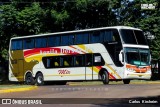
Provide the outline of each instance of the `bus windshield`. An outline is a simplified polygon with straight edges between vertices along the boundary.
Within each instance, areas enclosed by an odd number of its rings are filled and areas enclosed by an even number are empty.
[[[138,30],[130,30],[126,29],[122,29],[120,30],[122,38],[124,43],[129,44],[136,44],[143,45],[147,45],[147,42],[145,37],[142,31]]]
[[[135,48],[125,48],[125,58],[127,63],[130,64],[140,66],[145,66],[150,64],[150,54],[149,49],[145,49]]]

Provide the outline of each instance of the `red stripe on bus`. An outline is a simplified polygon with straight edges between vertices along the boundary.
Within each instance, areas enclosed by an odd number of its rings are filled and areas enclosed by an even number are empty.
[[[109,78],[114,79],[116,79],[112,74],[108,72],[109,76]],[[99,71],[102,67],[103,66],[96,66],[96,67]]]
[[[66,54],[73,55],[78,54],[80,53],[73,51],[75,50],[70,49],[58,48],[36,48],[38,49],[25,50],[24,53],[24,57],[28,57],[36,54],[49,54],[47,53],[56,54]]]
[[[102,67],[103,66],[96,66],[96,68],[100,70]]]
[[[61,51],[61,49],[59,48],[36,48],[38,49],[25,50],[24,53],[24,57],[26,57],[36,54],[40,54],[40,53],[44,54],[51,53],[60,53]]]
[[[110,77],[113,79],[116,79],[112,74],[108,72]]]

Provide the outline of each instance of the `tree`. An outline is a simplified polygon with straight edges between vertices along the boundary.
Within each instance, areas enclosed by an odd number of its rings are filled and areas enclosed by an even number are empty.
[[[151,48],[152,58],[155,59],[160,58],[159,55],[160,57],[160,11],[159,4],[160,6],[160,1],[156,0],[140,0],[142,1],[136,0],[131,1],[125,0],[123,0],[121,3],[121,7],[119,9],[119,15],[117,16],[119,20],[119,24],[122,25],[130,26],[139,28],[143,30],[145,32],[150,32],[151,34],[156,36],[156,39],[152,41],[149,40],[150,50]],[[156,4],[156,8],[152,10],[148,9],[149,10],[145,10],[141,9],[141,4]],[[130,14],[131,13],[133,14]]]
[[[72,4],[75,4],[71,7],[70,5],[66,5],[66,9],[69,13],[70,17],[70,25],[76,29],[78,29],[93,28],[98,27],[111,26],[116,25],[117,21],[115,16],[116,16],[112,10],[113,5],[111,5],[115,3],[116,4],[115,0],[112,1],[112,3],[108,1],[106,0],[75,0],[75,3]],[[70,7],[72,8],[69,8]]]
[[[155,58],[159,57],[160,41],[160,14],[159,9],[160,1],[156,0],[140,0],[142,1],[136,0],[111,0],[113,1],[105,0],[48,0],[44,1],[40,0],[6,0],[8,1],[1,0],[0,7],[0,41],[1,39],[0,46],[1,44],[0,51],[0,55],[6,55],[3,53],[7,53],[10,38],[14,36],[21,36],[52,32],[71,30],[90,28],[123,25],[141,28],[146,32],[147,31],[156,36],[156,40],[153,40],[151,44],[153,56]],[[155,10],[142,10],[140,5],[144,3],[156,3],[158,4]]]
[[[17,13],[17,23],[18,27],[17,31],[19,32],[15,33],[20,36],[35,34],[39,34],[39,33],[43,32],[43,18],[44,14],[45,14],[43,10],[40,6],[39,3],[34,3],[30,6],[32,7],[26,7],[22,10]]]
[[[16,18],[17,14],[17,10],[13,7],[15,6],[9,5],[4,5],[0,6],[0,11],[1,9],[0,14],[0,47],[1,45],[0,50],[0,55],[5,55],[4,58],[8,52],[9,41],[11,37],[15,35],[15,32],[17,28],[17,23],[15,22],[17,22]]]

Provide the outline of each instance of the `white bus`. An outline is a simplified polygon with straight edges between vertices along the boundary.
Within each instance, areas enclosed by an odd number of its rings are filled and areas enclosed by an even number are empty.
[[[116,26],[114,27],[106,27],[90,29],[71,31],[44,34],[27,36],[17,37],[11,38],[10,42],[9,57],[9,80],[12,81],[25,82],[28,84],[32,84],[43,85],[45,81],[59,82],[62,84],[66,84],[67,81],[78,81],[97,80],[101,80],[104,84],[108,84],[110,80],[123,80],[124,84],[129,84],[130,80],[137,79],[151,79],[151,57],[149,47],[146,40],[142,30],[136,28],[124,26]]]

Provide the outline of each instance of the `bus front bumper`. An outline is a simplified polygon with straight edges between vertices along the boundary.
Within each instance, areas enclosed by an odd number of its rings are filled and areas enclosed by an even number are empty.
[[[151,73],[127,73],[124,78],[127,79],[150,79],[151,77]]]

